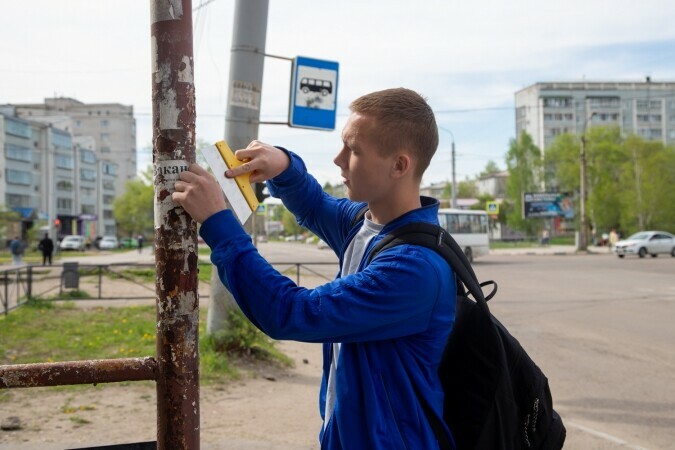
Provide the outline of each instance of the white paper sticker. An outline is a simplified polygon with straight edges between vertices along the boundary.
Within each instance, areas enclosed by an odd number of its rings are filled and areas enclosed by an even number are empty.
[[[171,195],[175,189],[175,182],[180,178],[180,173],[188,169],[188,163],[184,160],[164,160],[157,163],[154,169],[155,198],[154,207],[154,223],[155,229],[168,225],[168,214],[173,209],[180,206],[173,201]]]

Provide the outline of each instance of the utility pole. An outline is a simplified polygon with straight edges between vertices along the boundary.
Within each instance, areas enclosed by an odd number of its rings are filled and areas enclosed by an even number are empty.
[[[448,129],[444,127],[437,126],[438,129],[449,133],[452,139],[451,148],[451,170],[452,182],[451,205],[452,208],[457,208],[457,193],[456,176],[455,155],[456,157],[455,149],[455,145],[454,134]]]
[[[225,125],[225,139],[233,150],[244,148],[253,140],[258,137],[260,114],[260,108],[265,52],[268,11],[268,0],[236,0],[235,9],[228,92],[228,102]],[[231,293],[223,286],[218,275],[218,270],[213,269],[211,279],[211,292],[207,322],[207,333],[212,333],[225,328],[228,311],[237,307]],[[256,240],[255,220],[258,212],[254,211],[251,220],[252,224],[251,233]]]
[[[457,208],[457,194],[456,173],[455,157],[456,155],[455,150],[455,146],[454,135],[453,137],[451,148],[452,156],[452,202],[451,204],[452,208]]]
[[[588,231],[586,209],[586,186],[587,156],[586,149],[587,145],[586,136],[586,131],[588,123],[595,115],[595,111],[585,120],[580,142],[581,142],[580,161],[580,227],[577,251],[587,251],[588,245]]]
[[[195,124],[196,120],[191,0],[151,0],[151,30],[153,141],[156,284],[157,318],[157,450],[199,450],[199,369],[197,237],[196,222],[178,205],[172,200],[172,192],[181,172],[195,162]]]
[[[586,210],[585,206],[586,202],[586,143],[585,132],[581,137],[580,174],[580,229],[578,247],[578,251],[587,251],[587,225]]]

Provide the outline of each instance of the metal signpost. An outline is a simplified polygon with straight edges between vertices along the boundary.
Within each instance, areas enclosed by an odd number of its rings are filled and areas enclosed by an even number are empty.
[[[325,130],[335,130],[339,63],[331,61],[321,60],[298,56],[293,61],[293,70],[292,74],[289,113],[289,126]]]

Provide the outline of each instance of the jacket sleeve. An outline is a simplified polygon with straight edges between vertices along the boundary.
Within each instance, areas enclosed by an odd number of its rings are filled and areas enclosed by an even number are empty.
[[[267,185],[271,195],[281,199],[285,207],[289,209],[295,216],[299,224],[310,230],[327,243],[336,252],[340,251],[350,229],[351,219],[364,204],[351,202],[347,199],[337,199],[325,193],[317,180],[308,173],[305,164],[299,156],[285,149],[278,147],[287,153],[290,159],[290,165],[284,172],[273,179],[268,181]]]
[[[257,251],[230,211],[225,210],[207,219],[199,232],[212,249],[211,259],[218,270],[221,279],[231,292],[246,316],[261,330],[275,339],[290,339],[309,342],[353,342],[395,338],[427,330],[432,310],[440,296],[440,280],[453,278],[439,272],[439,267],[449,268],[443,260],[443,266],[431,263],[425,251],[435,255],[433,251],[414,246],[401,246],[395,251],[390,250],[380,253],[365,270],[312,289],[300,287],[269,265]]]

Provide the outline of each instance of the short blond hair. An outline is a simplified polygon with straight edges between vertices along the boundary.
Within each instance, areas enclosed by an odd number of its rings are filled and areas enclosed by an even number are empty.
[[[438,146],[438,130],[434,114],[426,99],[419,94],[411,90],[403,88],[395,88],[375,92],[359,97],[349,105],[352,112],[368,116],[374,119],[376,123],[377,135],[373,137],[379,145],[381,154],[385,155],[390,154],[404,148],[410,149],[415,162],[415,176],[421,180],[423,174],[427,168]]]

